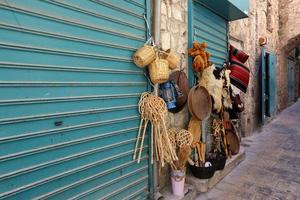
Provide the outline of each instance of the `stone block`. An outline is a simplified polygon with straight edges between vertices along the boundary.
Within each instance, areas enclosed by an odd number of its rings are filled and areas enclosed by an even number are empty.
[[[179,33],[179,32],[180,28],[179,30],[180,25],[181,24],[175,21],[172,21],[170,24],[170,29],[171,33],[175,33],[172,35]]]
[[[172,6],[172,17],[175,17],[173,18],[179,21],[183,21],[182,12],[183,14],[181,7],[180,7],[176,5],[174,6]]]
[[[163,32],[161,35],[161,48],[164,50],[170,49],[171,45],[170,47],[171,43],[171,36],[169,32]]]
[[[161,15],[166,15],[167,17],[167,9],[166,5],[164,1],[161,1]]]
[[[187,31],[187,23],[180,23],[179,29],[179,33],[181,36],[185,36]]]
[[[162,15],[161,18],[161,31],[167,31],[168,29],[168,25],[167,27],[168,23],[168,20],[166,16]]]
[[[181,7],[185,10],[183,11],[188,11],[188,1],[186,0],[181,0]]]
[[[172,4],[176,4],[182,0],[171,0]]]

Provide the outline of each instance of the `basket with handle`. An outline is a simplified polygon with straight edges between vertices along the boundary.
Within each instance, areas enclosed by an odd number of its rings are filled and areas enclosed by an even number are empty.
[[[172,70],[177,68],[179,66],[180,62],[180,57],[169,49],[166,52],[166,60],[167,60],[169,64],[169,68]]]
[[[156,53],[155,46],[153,46],[146,44],[149,42],[146,42],[143,47],[139,48],[133,56],[133,60],[134,62],[137,66],[142,68],[148,65],[155,60],[156,56]]]
[[[148,66],[151,81],[155,84],[158,83],[158,84],[166,82],[169,78],[169,64],[167,60],[158,57]]]

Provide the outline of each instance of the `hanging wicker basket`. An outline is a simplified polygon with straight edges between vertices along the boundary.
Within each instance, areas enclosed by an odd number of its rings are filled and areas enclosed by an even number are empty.
[[[167,60],[159,58],[156,58],[149,66],[149,72],[151,81],[155,84],[158,83],[158,84],[166,82],[169,78],[169,65]]]
[[[135,54],[133,56],[133,60],[134,62],[137,66],[142,68],[148,65],[155,60],[156,56],[155,47],[153,46],[147,45],[142,46],[144,47],[139,48]]]
[[[179,66],[180,62],[180,57],[173,52],[170,51],[170,49],[166,51],[167,55],[166,59],[169,63],[169,67],[171,70],[175,69]]]

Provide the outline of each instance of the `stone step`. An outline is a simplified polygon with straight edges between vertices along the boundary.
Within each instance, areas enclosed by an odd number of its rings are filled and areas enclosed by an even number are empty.
[[[219,171],[216,171],[213,177],[209,179],[200,179],[193,176],[192,174],[188,173],[187,172],[186,179],[186,183],[193,185],[196,188],[197,192],[202,193],[206,192],[220,181],[228,174],[238,165],[245,159],[245,150],[242,146],[240,149],[240,153],[234,156],[233,155],[231,159],[227,159],[226,164],[224,169]]]

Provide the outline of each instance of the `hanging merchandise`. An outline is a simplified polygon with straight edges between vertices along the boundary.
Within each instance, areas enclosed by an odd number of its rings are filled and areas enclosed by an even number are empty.
[[[222,97],[223,85],[223,81],[221,78],[220,80],[216,79],[213,73],[214,69],[215,71],[215,66],[214,64],[210,66],[202,71],[202,73],[199,73],[198,80],[198,85],[203,87],[206,88],[209,93],[213,98],[214,104],[213,102],[213,107],[216,112],[218,113],[221,111],[222,107]]]
[[[207,132],[206,127],[206,122],[210,115],[211,114],[212,106],[211,98],[207,90],[203,87],[198,85],[191,88],[188,99],[188,104],[189,110],[192,116],[192,118],[189,123],[188,130],[192,133],[193,137],[193,141],[192,145],[194,148],[194,157],[193,155],[194,164],[190,164],[191,170],[195,177],[202,178],[210,178],[214,173],[214,169],[210,162],[206,162],[206,136]]]
[[[231,71],[227,69],[227,63],[224,63],[223,68],[224,78],[223,76],[224,81],[222,94],[223,100],[223,104],[224,108],[228,109],[232,109],[232,101],[230,93],[230,88],[231,84],[230,79],[230,75]]]
[[[169,77],[169,66],[168,61],[162,58],[158,57],[149,65],[148,69],[149,69],[150,78],[153,84],[158,84],[163,83],[167,81],[168,81]]]
[[[180,58],[177,54],[173,52],[169,49],[164,53],[166,54],[166,58],[164,58],[168,61],[169,65],[169,68],[172,70],[176,69],[180,64]]]
[[[168,81],[160,85],[160,97],[163,98],[166,103],[168,110],[176,108],[176,96],[181,95],[181,92],[179,95],[175,88],[174,83],[172,81]]]
[[[152,37],[149,24],[145,13],[144,16],[144,20],[146,24],[148,35],[148,40],[142,47],[137,50],[133,56],[133,61],[137,66],[142,68],[148,65],[155,60],[157,52],[157,47],[154,45],[155,43]]]
[[[157,47],[147,44],[151,41],[151,37],[150,39],[143,47],[139,48],[135,54],[133,56],[133,60],[134,62],[137,66],[142,68],[148,65],[154,61],[156,57],[156,52],[155,48]]]
[[[174,147],[173,148],[169,138],[169,133],[168,135],[165,122],[165,118],[167,114],[167,108],[164,100],[156,96],[146,92],[144,92],[141,96],[139,103],[139,111],[141,115],[140,125],[137,138],[133,155],[133,160],[137,160],[138,164],[140,162],[146,130],[149,122],[151,123],[151,163],[153,163],[154,150],[156,151],[156,155],[157,161],[161,162],[161,166],[165,166],[165,162],[171,164],[169,165],[174,165],[173,161],[178,160]]]
[[[232,100],[230,96],[230,90],[227,88],[223,88],[222,95],[223,100],[223,104],[224,108],[231,109],[232,109]]]
[[[192,87],[189,93],[188,100],[188,106],[189,110],[193,117],[197,118],[199,120],[203,120],[207,118],[210,114],[212,109],[212,105],[211,98],[208,92],[204,87],[200,86],[196,86]]]
[[[207,46],[205,42],[204,42],[200,44],[199,42],[195,41],[193,42],[193,46],[192,48],[188,50],[188,54],[193,58],[193,66],[192,64],[193,69],[195,72],[199,72],[210,66],[211,64],[209,61],[210,55],[205,49]]]
[[[232,107],[232,110],[235,112],[240,113],[238,112],[243,112],[245,108],[244,107],[244,103],[243,103],[239,94],[234,94],[233,90],[232,92],[231,90]]]
[[[195,148],[197,143],[200,142],[201,128],[201,120],[197,119],[197,118],[192,116],[189,122],[188,126],[188,130],[193,136],[192,148]]]
[[[169,112],[176,113],[182,110],[182,109],[185,105],[187,101],[189,92],[189,86],[188,79],[185,73],[181,70],[180,71],[176,71],[170,74],[170,76],[169,80],[173,82],[174,84],[177,95],[176,96],[176,108],[168,110],[171,111]]]
[[[247,60],[249,56],[242,51],[237,49],[231,45],[230,46],[230,50],[229,54],[230,62],[230,66],[231,74],[230,72],[231,83],[237,87],[243,92],[246,93],[249,82],[250,76],[250,69],[243,64],[247,61]]]
[[[226,137],[227,143],[227,147],[229,158],[231,155],[235,155],[238,154],[240,148],[240,144],[239,139],[232,124],[230,120],[229,113],[225,112],[223,114],[223,120]]]
[[[249,56],[250,55],[248,55],[244,52],[238,49],[231,45],[230,46],[230,60],[234,60],[235,58],[241,62],[244,63],[248,60]]]

